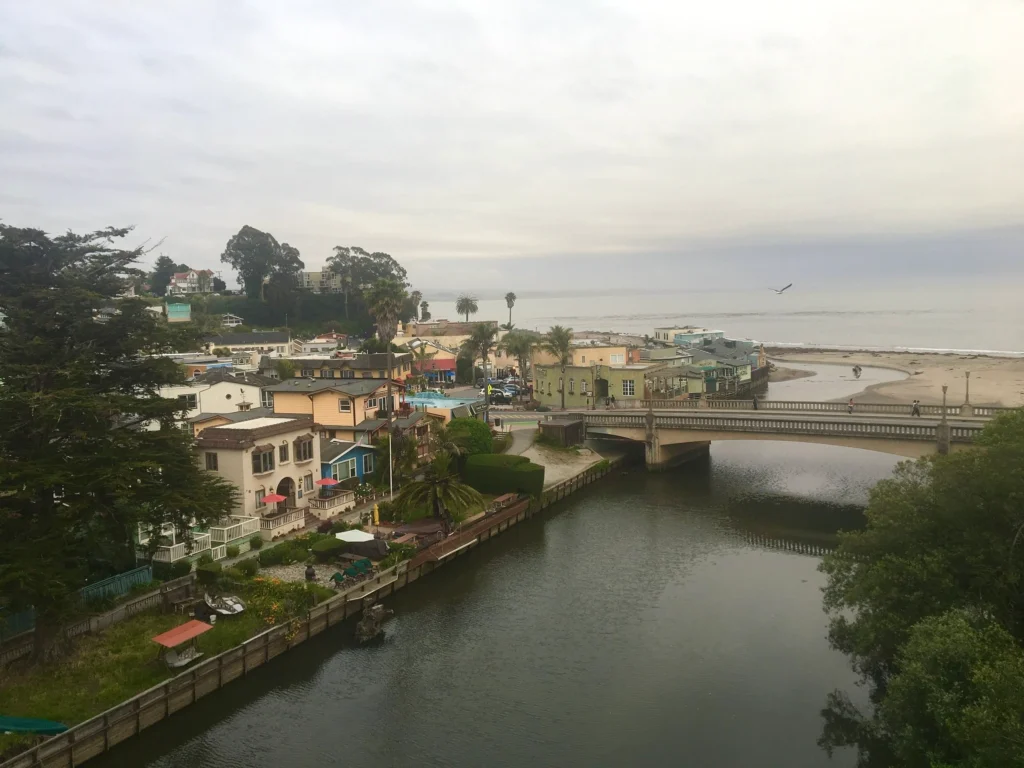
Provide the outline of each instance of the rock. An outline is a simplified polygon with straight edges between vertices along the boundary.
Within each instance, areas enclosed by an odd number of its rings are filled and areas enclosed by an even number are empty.
[[[394,615],[394,611],[380,604],[376,604],[364,611],[363,615],[357,625],[355,634],[357,642],[364,643],[375,638],[383,632],[382,624],[388,618]]]

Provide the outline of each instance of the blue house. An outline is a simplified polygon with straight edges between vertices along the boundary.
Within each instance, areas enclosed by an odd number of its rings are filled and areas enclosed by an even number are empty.
[[[325,439],[320,440],[321,458],[321,476],[325,478],[331,477],[342,482],[356,477],[359,483],[368,482],[376,467],[376,448],[371,445],[336,439]]]

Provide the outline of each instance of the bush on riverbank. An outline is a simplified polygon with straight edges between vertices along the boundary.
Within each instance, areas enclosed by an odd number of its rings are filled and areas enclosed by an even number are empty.
[[[467,457],[463,473],[465,481],[478,492],[499,495],[507,493],[522,493],[537,497],[542,494],[544,483],[544,467],[533,463],[523,456],[500,454],[487,454]]]
[[[493,438],[489,426],[479,419],[468,417],[461,417],[452,419],[446,430],[452,441],[461,446],[467,456],[472,456],[478,454],[489,454],[493,452]]]

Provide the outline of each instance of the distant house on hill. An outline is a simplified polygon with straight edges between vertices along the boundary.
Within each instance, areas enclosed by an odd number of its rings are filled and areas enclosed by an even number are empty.
[[[246,333],[227,333],[206,337],[205,342],[207,351],[217,348],[225,348],[233,352],[245,350],[251,350],[266,354],[279,356],[288,354],[291,343],[290,333],[286,331],[255,331]]]
[[[211,290],[213,275],[212,270],[197,270],[191,269],[187,271],[172,274],[167,291],[171,295],[186,295],[196,293],[205,293]]]

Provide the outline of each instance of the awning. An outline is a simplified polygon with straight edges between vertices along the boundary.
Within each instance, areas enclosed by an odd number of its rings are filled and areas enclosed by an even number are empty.
[[[153,641],[167,648],[172,648],[196,637],[212,628],[212,626],[201,621],[193,620],[152,638]]]
[[[370,541],[374,539],[374,535],[364,531],[354,530],[335,533],[337,539],[347,542],[359,542]]]

